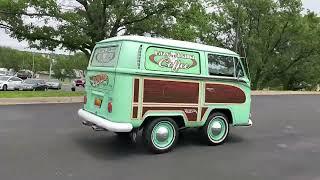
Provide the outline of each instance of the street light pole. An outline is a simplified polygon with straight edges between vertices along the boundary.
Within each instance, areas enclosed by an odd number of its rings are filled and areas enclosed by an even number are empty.
[[[50,63],[49,72],[49,79],[51,79],[52,67],[52,60],[50,56],[48,55]]]
[[[33,60],[32,71],[33,75],[32,73],[33,79],[35,74],[34,71],[34,52],[32,53],[33,55]]]

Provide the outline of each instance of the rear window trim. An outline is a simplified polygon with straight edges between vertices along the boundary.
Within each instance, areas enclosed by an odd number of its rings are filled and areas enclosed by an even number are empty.
[[[89,66],[92,67],[110,68],[116,68],[118,63],[119,58],[119,54],[121,50],[121,45],[117,43],[111,43],[113,44],[110,44],[106,45],[108,44],[100,45],[95,47],[91,56]],[[96,66],[92,65],[92,63],[96,50],[100,48],[107,48],[109,47],[117,47],[116,57],[117,57],[116,63],[112,66]]]

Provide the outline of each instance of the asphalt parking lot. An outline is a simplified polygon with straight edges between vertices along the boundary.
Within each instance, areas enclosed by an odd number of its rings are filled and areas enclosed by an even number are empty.
[[[135,146],[126,141],[120,141],[114,134],[107,132],[94,132],[89,128],[81,125],[76,113],[81,104],[28,105],[0,106],[0,175],[2,180],[38,180],[69,179],[86,180],[90,179],[121,180],[151,180],[181,179],[185,180],[206,179],[228,179],[251,180],[269,179],[294,180],[320,180],[319,166],[320,158],[320,96],[291,96],[259,96],[253,97],[253,107],[252,111],[254,123],[254,128],[231,128],[232,132],[226,144],[215,147],[209,147],[202,144],[197,136],[197,132],[192,130],[185,131],[175,150],[167,154],[155,155],[150,154],[145,151],[140,140]]]

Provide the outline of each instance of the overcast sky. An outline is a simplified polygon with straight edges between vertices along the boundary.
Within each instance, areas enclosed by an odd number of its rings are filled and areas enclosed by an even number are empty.
[[[32,51],[36,51],[34,50],[30,50],[28,47],[28,43],[26,42],[20,42],[15,39],[11,38],[8,34],[7,35],[3,29],[0,29],[0,46],[4,46],[9,47],[16,49],[23,50]],[[309,9],[316,12],[320,14],[320,0],[302,0],[303,4],[305,9]],[[61,50],[57,50],[56,53],[67,53]]]

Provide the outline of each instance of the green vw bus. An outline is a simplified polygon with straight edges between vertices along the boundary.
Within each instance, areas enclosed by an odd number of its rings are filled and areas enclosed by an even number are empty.
[[[250,113],[251,98],[250,91],[250,83],[238,54],[226,49],[194,43],[181,41],[137,36],[120,36],[101,41],[95,47],[87,70],[84,103],[83,109],[78,110],[79,116],[83,119],[82,123],[96,130],[105,130],[114,132],[120,136],[127,136],[135,139],[138,131],[142,130],[142,138],[149,150],[156,153],[169,152],[175,145],[179,136],[179,130],[186,128],[197,128],[205,141],[210,145],[219,145],[225,141],[229,132],[229,126],[251,126]]]

